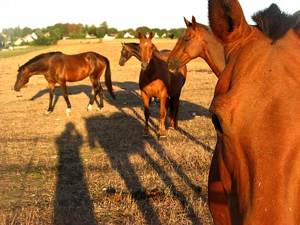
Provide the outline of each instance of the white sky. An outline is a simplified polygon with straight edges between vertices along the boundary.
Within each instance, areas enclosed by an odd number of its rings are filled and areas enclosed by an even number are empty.
[[[149,1],[137,0],[47,0],[0,0],[0,33],[3,28],[28,27],[32,29],[51,26],[57,23],[81,23],[84,25],[93,25],[98,26],[106,20],[108,27],[113,27],[119,30],[124,30],[130,28],[136,29],[137,27],[144,26],[151,28],[167,29],[185,27],[183,16],[190,20],[193,15],[198,22],[208,25],[208,11],[207,0],[153,0]],[[251,15],[257,11],[264,9],[272,3],[276,3],[280,9],[287,13],[292,14],[300,9],[300,0],[240,0],[247,21],[252,25]]]

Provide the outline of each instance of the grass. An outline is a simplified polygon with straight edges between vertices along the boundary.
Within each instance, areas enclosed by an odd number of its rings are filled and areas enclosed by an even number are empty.
[[[43,50],[49,48],[49,46],[39,46],[37,47],[30,47],[22,49],[15,49],[12,51],[8,50],[10,51],[0,51],[0,58],[7,58],[15,56],[17,56],[25,54],[36,51]]]
[[[150,138],[143,138],[144,114],[138,86],[138,76],[141,64],[134,58],[129,60],[123,68],[118,65],[122,40],[115,40],[96,43],[51,46],[48,51],[61,51],[67,54],[73,54],[85,51],[95,51],[110,59],[113,85],[117,100],[113,100],[104,87],[105,102],[101,111],[96,111],[96,104],[90,112],[85,111],[92,91],[89,79],[79,82],[68,84],[72,109],[70,116],[65,115],[66,106],[60,88],[55,89],[56,104],[53,113],[48,116],[42,115],[48,106],[48,94],[47,83],[42,76],[33,76],[20,94],[12,90],[16,74],[15,64],[23,64],[39,52],[33,52],[11,58],[0,59],[0,94],[2,107],[0,109],[1,128],[0,135],[0,224],[175,224],[213,224],[207,204],[207,181],[210,162],[216,139],[214,128],[208,115],[208,109],[213,95],[216,79],[202,59],[191,61],[188,65],[187,81],[182,90],[180,101],[179,124],[178,130],[168,130],[166,139],[161,139],[157,137],[159,107],[151,107],[150,124]],[[172,49],[177,40],[154,40],[159,49]]]

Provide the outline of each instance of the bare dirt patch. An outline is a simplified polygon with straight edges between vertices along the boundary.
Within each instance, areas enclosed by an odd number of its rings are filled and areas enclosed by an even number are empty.
[[[0,116],[1,120],[0,141],[0,224],[213,224],[207,205],[207,181],[210,162],[216,139],[214,128],[208,115],[208,108],[213,96],[214,88],[217,80],[205,62],[201,58],[187,63],[188,69],[187,80],[180,99],[179,130],[168,130],[167,138],[162,140],[157,138],[158,119],[158,107],[151,107],[150,123],[151,135],[147,140],[142,138],[144,122],[143,106],[138,85],[140,62],[133,57],[124,67],[118,65],[122,42],[138,42],[138,40],[112,40],[101,43],[80,43],[53,46],[48,49],[0,60],[0,93],[1,101]],[[74,54],[87,51],[94,51],[105,56],[110,60],[113,86],[116,96],[116,101],[105,91],[104,108],[97,112],[95,104],[91,112],[85,111],[92,91],[89,79],[75,83],[68,83],[68,87],[72,109],[69,117],[65,113],[66,105],[59,86],[55,90],[55,105],[54,112],[48,116],[43,116],[48,106],[49,93],[46,81],[43,76],[34,76],[20,93],[13,90],[18,67],[37,55],[51,51],[61,51],[67,54]],[[172,49],[177,40],[153,40],[159,49]],[[104,88],[104,76],[101,81]]]

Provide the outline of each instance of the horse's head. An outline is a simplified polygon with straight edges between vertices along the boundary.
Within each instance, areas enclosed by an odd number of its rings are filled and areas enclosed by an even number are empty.
[[[209,179],[209,205],[216,224],[223,220],[219,215],[228,215],[230,211],[231,224],[267,224],[272,220],[272,224],[300,224],[299,214],[300,204],[298,198],[300,179],[300,113],[300,43],[299,30],[300,22],[281,12],[275,4],[268,9],[256,14],[253,18],[257,22],[257,26],[250,26],[246,21],[241,6],[237,0],[209,0],[209,16],[210,26],[216,38],[223,44],[226,61],[226,66],[221,75],[216,86],[214,98],[209,109],[213,115],[213,120],[217,133],[217,142]]]
[[[185,18],[184,19],[187,28],[182,34],[179,38],[169,57],[167,61],[168,68],[170,72],[175,73],[177,72],[182,65],[184,65],[193,59],[198,57],[202,55],[203,49],[202,45],[204,44],[203,39],[201,35],[201,29],[205,29],[199,27],[194,16],[192,18],[192,23],[190,22]],[[197,35],[197,31],[199,32]]]
[[[143,37],[140,31],[138,33],[138,37],[140,40],[139,48],[140,47],[141,65],[142,69],[145,70],[148,68],[150,61],[152,58],[152,53],[154,49],[156,49],[153,43],[152,44],[153,33],[151,30],[148,37],[147,38],[145,34]]]
[[[26,85],[28,83],[30,75],[29,75],[28,71],[25,67],[21,66],[18,70],[17,79],[14,86],[14,90],[16,91],[20,91],[20,89]]]
[[[122,45],[121,55],[119,60],[119,64],[120,66],[124,66],[125,64],[132,56],[131,52],[125,43],[121,43]]]

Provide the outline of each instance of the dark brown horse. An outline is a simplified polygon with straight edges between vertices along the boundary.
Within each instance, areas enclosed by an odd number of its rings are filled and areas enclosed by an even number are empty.
[[[281,12],[277,5],[273,4],[267,9],[256,13],[252,18],[258,25],[250,26],[246,21],[241,6],[237,0],[209,0],[209,14],[210,26],[215,36],[224,46],[226,66],[219,78],[210,108],[217,133],[217,142],[211,165],[209,177],[209,191],[208,195],[209,205],[215,224],[300,224],[300,202],[298,198],[300,191],[300,50],[300,24],[299,19]]]
[[[225,61],[223,47],[221,43],[217,42],[216,38],[213,35],[209,27],[197,23],[195,18],[193,15],[191,24],[185,17],[184,20],[187,28],[179,38],[168,59],[168,69],[172,72],[176,72],[179,68],[195,58],[200,57],[204,59],[213,71],[218,78],[225,67]]]
[[[42,74],[47,81],[50,89],[49,107],[45,114],[48,115],[53,111],[53,106],[52,104],[55,84],[58,83],[62,89],[67,106],[67,113],[70,113],[71,105],[68,96],[66,82],[74,82],[82,80],[89,76],[94,89],[94,93],[89,102],[88,109],[90,111],[98,93],[100,97],[100,103],[99,110],[103,105],[103,90],[100,81],[100,77],[106,67],[105,76],[105,83],[110,94],[115,100],[115,96],[112,89],[110,65],[109,60],[105,57],[94,52],[88,52],[75,55],[66,55],[60,52],[51,52],[43,54],[37,56],[27,62],[19,68],[16,82],[14,87],[15,91],[18,91],[28,83],[29,79],[32,75]]]
[[[163,137],[166,135],[166,131],[164,123],[167,112],[168,107],[170,103],[169,117],[170,127],[177,128],[178,121],[179,99],[181,91],[186,79],[187,70],[186,66],[180,68],[178,73],[172,73],[168,71],[166,62],[160,55],[156,47],[152,42],[153,32],[151,31],[148,38],[146,36],[142,36],[141,32],[137,33],[140,40],[139,48],[140,46],[141,65],[142,69],[140,73],[139,84],[141,92],[141,96],[144,104],[145,112],[145,122],[144,135],[148,135],[149,130],[148,121],[150,115],[149,104],[148,99],[152,97],[160,98],[160,108],[159,112],[160,120],[159,124],[160,136]]]

